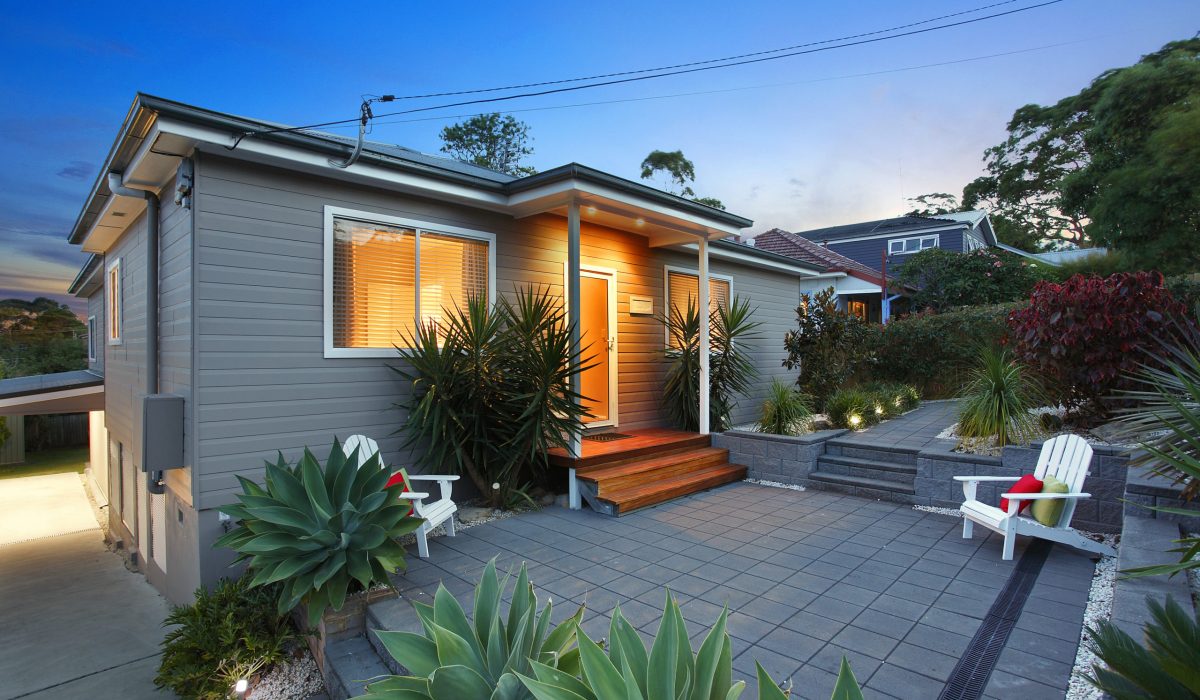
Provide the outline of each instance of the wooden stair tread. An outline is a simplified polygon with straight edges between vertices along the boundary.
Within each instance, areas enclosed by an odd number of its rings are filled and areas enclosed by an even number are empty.
[[[711,435],[670,430],[647,430],[633,433],[630,437],[608,443],[596,443],[584,440],[583,455],[578,458],[570,458],[562,448],[555,448],[549,451],[549,461],[552,466],[572,468],[579,470],[621,464],[648,456],[652,456],[711,446]]]
[[[728,455],[728,450],[723,448],[703,447],[660,455],[655,454],[618,463],[587,467],[577,470],[577,477],[585,481],[599,482],[604,480],[629,476],[689,462],[694,462],[709,458]]]
[[[724,464],[706,467],[652,482],[618,490],[601,496],[602,500],[610,502],[616,506],[618,514],[624,514],[636,509],[663,502],[677,497],[694,493],[727,483],[744,480],[747,469],[744,465]]]

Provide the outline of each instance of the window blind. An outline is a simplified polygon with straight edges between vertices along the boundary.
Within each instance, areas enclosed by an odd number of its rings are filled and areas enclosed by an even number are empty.
[[[682,312],[687,310],[690,298],[692,306],[697,306],[699,301],[698,282],[698,275],[673,271],[668,272],[668,300],[671,307],[677,308]],[[713,278],[709,279],[709,307],[711,312],[720,307],[727,308],[730,294],[730,285],[728,280]]]

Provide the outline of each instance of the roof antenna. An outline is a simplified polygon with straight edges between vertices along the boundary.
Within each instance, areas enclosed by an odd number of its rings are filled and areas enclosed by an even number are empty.
[[[350,156],[345,161],[328,160],[329,164],[334,167],[345,169],[355,164],[359,158],[363,149],[366,129],[374,115],[371,109],[371,104],[375,102],[390,102],[395,100],[394,95],[385,95],[376,97],[364,98],[362,102],[358,137],[356,147]]]

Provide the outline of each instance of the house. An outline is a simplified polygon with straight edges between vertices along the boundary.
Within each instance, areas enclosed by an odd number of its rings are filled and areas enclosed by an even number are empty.
[[[236,477],[263,478],[263,461],[279,451],[293,460],[306,445],[324,449],[337,437],[365,432],[379,440],[388,464],[411,464],[397,431],[402,417],[394,406],[407,389],[394,372],[396,331],[433,318],[471,293],[495,298],[521,285],[540,285],[566,297],[569,317],[578,320],[583,344],[597,341],[608,351],[580,381],[595,414],[589,430],[630,430],[661,425],[665,305],[708,296],[710,306],[735,296],[750,299],[763,326],[750,347],[761,377],[734,413],[735,422],[754,420],[773,378],[794,378],[781,366],[783,334],[794,322],[803,280],[825,273],[824,265],[729,242],[752,221],[575,163],[521,178],[391,145],[364,142],[356,159],[354,140],[240,117],[138,94],[68,239],[92,255],[70,289],[87,300],[93,343],[90,384],[75,378],[95,411],[92,464],[112,528],[148,579],[174,601],[188,601],[196,586],[226,575],[231,553],[210,546],[226,526],[220,511],[241,491]],[[15,398],[2,412],[20,413],[23,399]]]
[[[881,272],[797,234],[776,228],[756,235],[748,243],[757,249],[776,253],[811,264],[822,266],[825,272],[800,280],[801,293],[810,295],[832,287],[837,298],[838,307],[868,322],[882,322],[889,317],[885,311],[890,305],[883,294],[884,282]]]

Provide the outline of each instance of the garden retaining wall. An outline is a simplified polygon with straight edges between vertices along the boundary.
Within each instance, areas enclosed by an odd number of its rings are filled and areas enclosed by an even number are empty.
[[[953,452],[953,441],[936,441],[917,453],[913,494],[902,493],[886,494],[890,500],[921,505],[956,508],[963,502],[962,485],[952,479],[957,475],[1007,476],[1016,477],[1033,471],[1041,448],[1041,442],[1025,447],[1005,447],[1001,456],[994,457]],[[730,450],[730,462],[747,465],[749,478],[821,489],[831,489],[830,484],[808,478],[827,449],[827,442],[849,432],[844,430],[827,430],[800,436],[783,436],[744,431],[730,431],[713,435],[713,446]],[[1085,488],[1093,497],[1079,503],[1072,524],[1081,529],[1100,532],[1119,532],[1122,526],[1129,456],[1127,452],[1118,448],[1093,445],[1094,454]],[[1005,484],[979,483],[977,498],[986,503],[998,503]],[[891,445],[858,443],[863,448],[881,451],[890,450]],[[1154,496],[1166,503],[1170,495]]]

